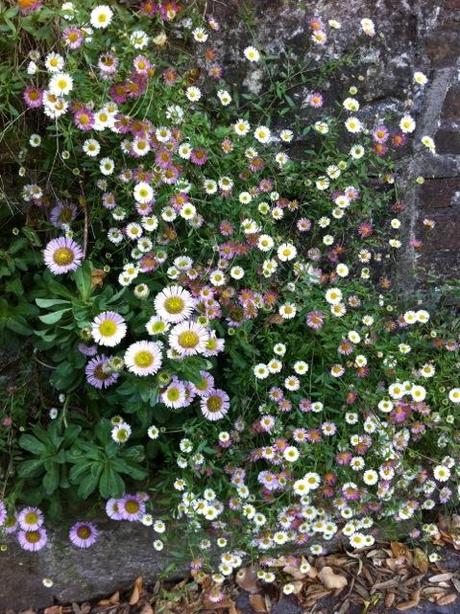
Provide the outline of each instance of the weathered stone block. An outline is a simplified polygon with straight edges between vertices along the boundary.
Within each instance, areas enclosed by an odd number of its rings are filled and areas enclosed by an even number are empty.
[[[460,177],[454,177],[450,178],[427,179],[423,185],[418,189],[418,196],[420,204],[427,214],[433,209],[447,208],[455,204],[460,205]],[[457,212],[460,216],[460,207]]]
[[[436,145],[437,153],[442,154],[460,154],[460,131],[456,128],[445,127],[438,130],[435,136],[435,141]]]

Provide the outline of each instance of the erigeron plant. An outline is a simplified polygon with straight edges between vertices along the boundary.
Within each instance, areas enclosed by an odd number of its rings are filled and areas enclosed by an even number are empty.
[[[18,438],[23,457],[16,470],[20,484],[0,507],[0,520],[25,549],[35,551],[46,545],[45,517],[39,506],[51,497],[50,517],[60,515],[62,501],[100,497],[110,518],[153,525],[154,547],[160,551],[176,523],[187,527],[190,543],[203,560],[215,546],[223,552],[213,580],[218,584],[250,557],[260,564],[260,579],[273,582],[277,556],[288,548],[319,554],[324,542],[342,534],[355,549],[373,545],[375,527],[417,518],[413,536],[422,531],[421,512],[458,499],[457,455],[458,342],[441,327],[436,332],[429,312],[415,300],[406,309],[391,296],[390,263],[402,244],[401,217],[404,207],[395,194],[394,155],[416,128],[412,115],[378,118],[373,125],[360,114],[359,88],[353,83],[344,91],[338,113],[325,106],[320,66],[312,83],[303,74],[304,95],[288,102],[294,118],[290,123],[273,102],[273,118],[259,117],[260,100],[245,101],[226,81],[213,40],[220,36],[220,24],[193,8],[173,2],[143,2],[135,11],[83,1],[48,6],[22,1],[25,28],[42,14],[60,34],[54,48],[30,53],[19,78],[25,81],[24,104],[40,129],[27,136],[28,149],[21,159],[22,196],[42,258],[28,296],[40,310],[34,332],[39,359],[50,368],[54,407]],[[341,23],[313,18],[308,23],[315,52],[330,42]],[[98,544],[96,523],[78,521],[68,535],[77,548]],[[276,74],[256,41],[241,52],[244,60]],[[375,25],[366,18],[353,25],[366,44],[372,44]],[[413,88],[424,88],[427,77],[416,71]],[[306,142],[300,155],[291,155],[292,144]],[[274,83],[262,94],[262,103],[272,99]],[[165,501],[164,484],[174,493]],[[295,119],[298,109],[310,120]],[[435,151],[428,135],[422,143]]]

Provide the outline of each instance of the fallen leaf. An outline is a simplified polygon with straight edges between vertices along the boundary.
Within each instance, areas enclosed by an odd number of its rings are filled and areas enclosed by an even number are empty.
[[[94,269],[91,273],[91,284],[92,288],[101,287],[103,286],[103,282],[106,275],[106,274],[103,269]]]
[[[134,587],[129,600],[129,605],[136,605],[138,602],[140,598],[143,588],[143,578],[139,576],[135,579]]]
[[[347,578],[345,576],[335,573],[331,567],[326,566],[321,569],[318,575],[319,579],[326,588],[331,589],[336,589],[341,590],[347,586],[348,582]]]
[[[453,573],[448,572],[448,573],[439,574],[432,576],[428,579],[430,583],[437,583],[446,582],[452,579]]]
[[[429,566],[429,562],[425,552],[419,548],[415,548],[414,550],[413,565],[417,570],[424,574],[428,573]]]
[[[62,614],[62,606],[54,605],[56,606],[51,606],[49,607],[44,610],[44,614]]]
[[[395,608],[400,611],[403,611],[408,610],[417,606],[418,605],[418,601],[410,600],[408,601],[402,602],[396,605]]]
[[[393,605],[395,601],[396,597],[395,593],[391,592],[388,592],[385,597],[384,603],[386,608],[391,608]]]
[[[260,586],[257,579],[257,575],[253,567],[247,567],[245,568],[241,568],[237,573],[235,579],[238,586],[247,592],[251,594],[257,593],[261,591]]]
[[[98,603],[99,606],[117,605],[120,601],[120,598],[119,591],[116,591],[110,598],[101,600]]]
[[[154,614],[153,608],[152,607],[150,603],[147,603],[141,608],[140,613],[141,614]]]
[[[458,597],[456,593],[451,593],[439,598],[437,601],[438,604],[442,606],[447,605],[456,601],[457,597]]]
[[[259,594],[253,594],[249,596],[249,601],[251,606],[257,614],[265,614],[269,611],[266,606],[266,602],[263,595]]]

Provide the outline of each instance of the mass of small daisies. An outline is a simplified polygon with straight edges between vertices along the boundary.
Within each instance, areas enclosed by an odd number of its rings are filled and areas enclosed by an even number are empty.
[[[395,189],[394,160],[414,136],[416,125],[409,99],[420,98],[430,79],[422,72],[414,72],[407,103],[399,115],[373,116],[361,112],[359,78],[334,94],[318,78],[300,92],[291,115],[279,114],[267,95],[240,97],[245,86],[226,84],[221,27],[215,18],[180,2],[144,0],[134,9],[76,0],[47,8],[59,34],[48,52],[32,50],[23,66],[23,102],[35,128],[22,155],[23,204],[41,230],[43,263],[38,297],[37,343],[44,365],[52,365],[55,406],[42,414],[41,425],[63,435],[75,426],[62,461],[74,466],[68,477],[83,499],[89,497],[112,519],[152,525],[152,546],[158,551],[184,531],[196,555],[195,568],[205,567],[212,553],[219,552],[212,579],[219,585],[249,558],[258,563],[260,580],[274,581],[277,557],[288,549],[319,555],[328,541],[339,536],[356,550],[373,545],[377,528],[410,521],[410,536],[430,538],[438,531],[425,512],[459,499],[458,450],[458,338],[415,296],[402,306],[392,292],[391,267],[405,243],[404,206]],[[17,490],[0,505],[0,524],[26,551],[48,547],[46,500],[33,504]],[[306,22],[305,52],[321,57],[342,25],[311,16]],[[76,548],[98,547],[97,521],[77,519],[69,528],[69,539]],[[240,61],[247,71],[257,70],[268,76],[268,55],[255,39],[240,52]],[[378,26],[364,16],[351,25],[361,45],[372,45]],[[119,458],[111,476],[98,475],[93,445]],[[22,20],[31,19],[44,9],[40,1],[21,1]],[[22,442],[23,463],[32,462],[30,439]],[[418,141],[436,156],[433,138],[423,134]],[[35,484],[43,478],[30,467],[23,473]],[[423,235],[409,238],[411,249],[422,248]],[[50,491],[66,497],[68,481]],[[136,474],[126,463],[135,461],[144,471]],[[425,218],[422,232],[429,232],[435,222]]]

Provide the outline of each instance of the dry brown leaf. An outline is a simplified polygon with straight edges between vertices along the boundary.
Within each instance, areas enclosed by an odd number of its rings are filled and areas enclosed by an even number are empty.
[[[449,593],[444,596],[437,599],[437,603],[442,606],[455,602],[458,596],[456,593]]]
[[[407,555],[409,551],[406,545],[402,543],[394,541],[390,543],[390,547],[393,555],[396,558],[407,557]]]
[[[236,575],[236,582],[239,587],[251,594],[256,594],[254,593],[260,592],[261,589],[257,579],[257,575],[253,567],[249,567],[239,569]]]
[[[141,609],[140,612],[140,614],[154,614],[153,608],[152,607],[150,603],[145,603]]]
[[[319,579],[326,588],[336,590],[341,590],[347,586],[348,580],[345,576],[335,573],[331,567],[326,566],[321,569],[318,575]]]
[[[427,574],[429,567],[429,562],[426,554],[423,550],[419,548],[414,548],[413,566],[423,574]]]
[[[270,611],[267,609],[267,605],[263,595],[259,594],[253,594],[249,596],[249,601],[251,606],[257,614],[265,614]]]
[[[136,578],[133,589],[129,601],[129,605],[136,605],[138,602],[140,598],[143,588],[143,578],[139,576],[139,577]]]
[[[408,610],[417,606],[418,605],[418,601],[412,600],[407,600],[409,601],[402,602],[396,605],[395,608],[400,611],[403,611]]]
[[[62,614],[62,610],[63,610],[62,606],[56,605],[55,606],[51,606],[47,608],[44,610],[44,614]]]
[[[451,581],[458,593],[459,592],[460,594],[460,580],[458,579],[459,578],[453,577]]]
[[[116,591],[110,598],[99,601],[98,604],[100,606],[104,606],[115,605],[119,604],[120,600],[120,596],[119,591]]]
[[[447,572],[448,573],[439,574],[432,576],[428,579],[430,583],[438,583],[447,582],[452,579],[453,573]]]
[[[395,601],[396,597],[395,593],[391,592],[388,592],[385,597],[384,603],[386,608],[391,608],[393,605]]]
[[[103,282],[106,275],[106,274],[103,269],[94,269],[91,273],[91,284],[92,288],[101,287],[103,286]]]
[[[294,588],[293,589],[293,594],[297,595],[298,594],[300,593],[304,585],[304,583],[300,580],[295,580],[292,584]]]

